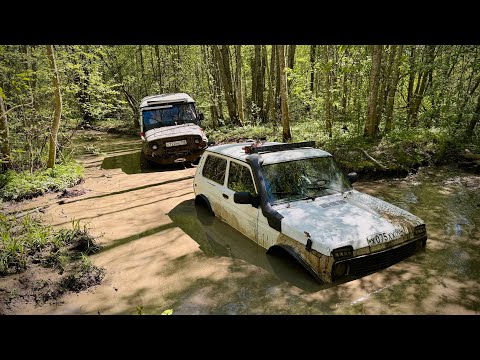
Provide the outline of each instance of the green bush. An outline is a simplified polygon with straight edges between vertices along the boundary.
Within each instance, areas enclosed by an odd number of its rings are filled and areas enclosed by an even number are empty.
[[[7,201],[12,200],[21,200],[26,198],[30,198],[41,195],[48,191],[62,191],[69,187],[73,186],[82,180],[84,170],[82,166],[72,161],[63,164],[58,164],[53,169],[49,169],[38,171],[31,173],[28,171],[17,172],[10,170],[3,174],[0,174],[0,198]]]

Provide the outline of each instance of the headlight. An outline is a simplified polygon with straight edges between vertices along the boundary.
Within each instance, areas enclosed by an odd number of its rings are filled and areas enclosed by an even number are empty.
[[[351,246],[346,246],[344,247],[338,248],[332,251],[332,256],[333,254],[334,259],[339,259],[348,258],[353,256],[353,247]]]
[[[424,224],[416,226],[414,230],[414,234],[415,236],[423,234],[426,232],[426,226],[427,225]]]
[[[201,143],[200,142],[200,139],[196,138],[195,138],[194,142],[197,144]]]
[[[153,150],[157,150],[158,148],[159,147],[155,144],[153,144],[152,147]]]

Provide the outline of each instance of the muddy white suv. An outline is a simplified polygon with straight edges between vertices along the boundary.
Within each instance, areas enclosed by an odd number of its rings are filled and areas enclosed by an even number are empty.
[[[169,94],[162,94],[149,96],[142,99],[140,106],[140,135],[143,141],[141,156],[148,163],[155,163],[164,165],[183,162],[188,164],[193,163],[197,163],[208,144],[208,140],[203,130],[200,126],[203,119],[203,114],[197,111],[194,100],[187,93],[173,93]]]
[[[324,151],[314,148],[316,142],[308,142],[289,144],[269,142],[240,143],[209,147],[203,154],[196,171],[194,182],[195,202],[200,210],[203,206],[211,214],[217,216],[267,250],[280,246],[294,257],[320,282],[332,282],[348,276],[361,276],[392,265],[410,256],[426,246],[427,236],[425,223],[417,217],[391,204],[353,189],[351,185],[357,178],[356,172],[344,176],[331,155]]]

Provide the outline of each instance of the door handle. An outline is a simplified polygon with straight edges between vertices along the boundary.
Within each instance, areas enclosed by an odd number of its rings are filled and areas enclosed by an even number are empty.
[[[226,199],[230,198],[229,197],[228,195],[224,194],[221,195]]]

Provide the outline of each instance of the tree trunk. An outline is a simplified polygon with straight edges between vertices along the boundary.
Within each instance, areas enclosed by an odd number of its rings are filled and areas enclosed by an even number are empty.
[[[418,112],[425,93],[427,87],[432,78],[432,70],[435,54],[435,45],[428,45],[426,50],[427,54],[426,64],[424,64],[424,69],[420,76],[419,73],[419,81],[417,84],[418,91],[416,91],[414,97],[412,105],[410,109],[410,120],[412,126],[416,126],[418,116]]]
[[[252,87],[251,92],[251,96],[252,104],[257,104],[257,92],[258,74],[260,66],[259,67],[260,55],[260,45],[254,45],[254,55],[253,60],[251,64],[251,68],[252,80],[251,85]],[[255,123],[257,115],[256,109],[252,108],[252,116],[254,120]]]
[[[143,49],[142,45],[139,45],[138,48],[139,60],[140,70],[142,81],[142,95],[141,97],[147,96],[148,94],[147,85],[146,81],[144,65],[143,56]]]
[[[415,80],[415,69],[416,47],[414,44],[411,49],[409,61],[409,79],[407,97],[407,102],[406,106],[407,114],[407,127],[410,123],[411,109],[413,98],[413,88]]]
[[[275,122],[275,106],[273,102],[273,89],[275,78],[275,56],[276,58],[275,50],[275,46],[271,45],[271,52],[270,65],[267,69],[268,87],[268,91],[266,107],[266,116],[270,118],[273,123]]]
[[[214,81],[214,88],[216,96],[215,95],[216,100],[216,104],[219,118],[223,120],[225,119],[223,109],[222,92],[222,88],[221,84],[222,82],[220,72],[220,66],[218,65],[221,60],[217,59],[216,53],[214,48],[215,47],[211,46],[211,59],[213,59],[209,62],[211,71]]]
[[[157,78],[160,93],[163,93],[162,71],[162,67],[161,62],[159,47],[158,45],[155,45],[155,51],[157,63],[157,67],[158,71]]]
[[[208,54],[207,50],[205,45],[201,45],[202,65],[202,71],[205,77],[207,85],[210,102],[210,106],[209,106],[211,114],[212,122],[212,126],[215,131],[218,123],[218,114],[215,97],[215,92],[213,86],[213,77],[210,71],[209,63],[207,54]]]
[[[5,104],[3,99],[2,92],[0,92],[0,128],[1,150],[2,151],[1,158],[1,166],[3,170],[7,170],[7,169],[11,168],[10,153],[10,149],[9,138],[10,140],[8,121]]]
[[[376,135],[377,131],[376,122],[376,114],[378,94],[379,80],[380,71],[383,45],[373,45],[372,63],[372,67],[370,75],[369,94],[364,132],[364,136],[372,138]]]
[[[311,45],[310,50],[310,90],[313,94],[314,87],[315,75],[314,77],[315,67],[316,47],[316,45]]]
[[[400,65],[403,52],[403,45],[400,45],[398,48],[393,68],[392,80],[389,89],[387,97],[387,102],[385,120],[385,132],[387,133],[392,130],[392,124],[394,103],[396,90],[399,78]]]
[[[237,103],[239,118],[242,127],[244,123],[244,101],[243,97],[242,78],[242,64],[241,49],[241,45],[235,45],[236,63],[236,83]]]
[[[283,141],[287,142],[291,140],[291,135],[289,122],[288,105],[288,97],[287,84],[285,70],[286,65],[285,62],[285,49],[283,45],[276,45],[277,49],[278,56],[278,60],[280,71],[280,86],[281,108],[282,119],[283,133]]]
[[[267,59],[267,55],[266,46],[262,45],[261,67],[260,71],[261,75],[260,76],[260,82],[257,87],[257,99],[260,109],[259,113],[261,119],[264,123],[266,119],[266,115],[264,107],[264,102],[265,80],[265,74]]]
[[[471,119],[468,125],[466,133],[467,139],[469,140],[473,137],[474,131],[475,128],[480,119],[480,94],[478,95],[476,107]]]
[[[232,85],[229,58],[227,45],[214,45],[214,48],[218,62],[224,90],[230,119],[232,123],[237,125],[241,125],[239,122],[234,99],[233,94],[233,87]]]
[[[288,50],[288,69],[289,67],[292,71],[294,69],[295,57],[296,45],[289,45]],[[292,79],[288,79],[287,82],[287,87],[290,95],[290,93]]]
[[[254,45],[254,59],[252,73],[252,103],[256,105],[252,115],[255,122],[259,118],[264,119],[265,117],[263,109],[264,75],[265,77],[265,56],[262,45]]]
[[[396,53],[396,45],[391,45],[389,51],[389,55],[388,59],[387,66],[381,86],[379,91],[379,95],[377,108],[376,127],[379,128],[385,108],[387,100],[389,89],[391,85],[391,75],[394,61]]]
[[[325,112],[326,110],[325,119],[325,127],[329,135],[329,138],[332,138],[332,110],[331,87],[331,71],[330,66],[327,66],[325,73]],[[330,50],[330,46],[326,44],[325,49],[325,60],[326,64],[329,64],[330,56],[329,52]]]
[[[47,167],[50,168],[54,168],[56,159],[57,136],[60,124],[61,115],[62,109],[62,99],[61,95],[60,86],[59,76],[56,63],[53,45],[47,45],[47,51],[50,62],[51,72],[52,70],[52,81],[54,90],[55,102],[55,107],[54,118],[52,124],[50,136],[49,155]]]
[[[278,48],[279,47],[275,46],[276,62],[276,77],[275,94],[274,98],[275,104],[275,111],[276,121],[280,120],[281,118],[281,106],[280,85],[280,66],[278,60]]]

